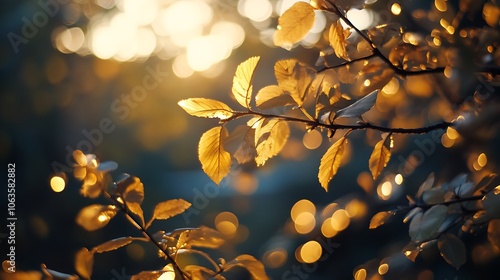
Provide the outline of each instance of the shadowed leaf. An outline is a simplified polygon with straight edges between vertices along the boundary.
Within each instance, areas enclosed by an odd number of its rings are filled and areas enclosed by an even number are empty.
[[[51,269],[48,269],[45,264],[42,264],[41,267],[42,273],[47,277],[43,279],[60,280],[75,280],[79,279],[79,277],[75,275],[71,275],[64,273],[59,272]],[[40,274],[37,271],[38,274],[36,278],[31,278],[23,275],[22,279],[26,280],[29,280],[42,279]],[[16,274],[20,274],[20,272],[16,270]],[[21,279],[22,278],[15,278],[17,279]]]
[[[383,212],[379,212],[372,217],[370,221],[369,228],[369,229],[373,229],[377,228],[382,225],[386,223],[393,215],[394,214],[390,211],[381,211]]]
[[[129,236],[130,237],[122,237],[114,239],[113,239],[95,247],[94,247],[92,251],[97,253],[101,253],[110,251],[115,250],[121,247],[125,246],[129,244],[133,241],[133,238]]]
[[[281,15],[278,20],[278,26],[274,36],[274,44],[283,48],[289,50],[307,35],[314,24],[315,16],[314,8],[310,4],[303,2],[297,2]]]
[[[222,144],[228,136],[228,130],[224,127],[218,126],[209,130],[202,135],[199,142],[198,151],[199,159],[202,165],[202,168],[207,175],[217,184],[229,173],[231,164],[231,154],[225,150]]]
[[[237,102],[242,106],[246,108],[249,108],[252,92],[252,88],[253,88],[251,84],[254,72],[260,57],[256,56],[257,57],[252,57],[241,63],[237,68],[233,81],[232,92]]]
[[[415,215],[412,220],[409,227],[409,234],[412,240],[416,242],[424,241],[435,236],[445,219],[448,211],[448,207],[443,205],[434,205],[428,210],[423,213],[420,212]]]
[[[271,85],[263,88],[258,92],[255,98],[256,100],[256,105],[261,109],[269,109],[277,107],[287,106],[292,105],[297,105],[293,98],[289,95],[285,93],[283,89],[276,85]]]
[[[287,59],[285,60],[281,60],[276,62],[274,66],[274,70],[278,85],[283,91],[288,92],[293,99],[297,105],[302,106],[303,103],[309,88],[313,80],[313,71],[308,67],[295,59]]]
[[[416,196],[416,198],[420,198],[424,192],[432,188],[432,187],[434,183],[434,175],[432,172],[427,178],[421,185],[418,190]]]
[[[488,235],[488,239],[492,245],[496,247],[498,249],[500,249],[500,219],[494,219],[489,222],[487,231]]]
[[[81,276],[86,279],[90,279],[90,278],[92,274],[94,261],[94,255],[91,251],[90,253],[87,248],[81,248],[77,253],[75,259],[75,268],[78,274]]]
[[[235,266],[239,266],[245,268],[251,275],[253,280],[265,280],[269,279],[265,271],[264,265],[254,257],[250,255],[244,254],[237,257],[225,265],[225,270],[229,270]]]
[[[335,117],[336,118],[344,117],[345,118],[355,118],[359,117],[373,107],[375,103],[377,98],[378,90],[376,90],[358,100],[349,106],[340,110],[337,111]]]
[[[438,241],[438,248],[440,251],[441,256],[445,259],[445,261],[451,265],[458,270],[466,261],[466,249],[464,244],[456,235],[448,233],[444,233],[446,234],[441,235]]]
[[[81,209],[77,216],[76,220],[77,224],[81,226],[87,230],[90,231],[96,230],[103,227],[107,225],[111,219],[115,216],[118,210],[114,205],[104,205],[94,204]]]
[[[239,164],[242,164],[250,161],[256,156],[254,137],[255,139],[255,130],[249,126],[245,125],[240,125],[235,128],[223,142],[224,149],[230,153],[237,160]]]
[[[205,267],[196,265],[187,265],[184,269],[184,271],[190,274],[192,279],[193,280],[205,280],[209,279],[220,280],[225,279],[224,277],[219,274],[217,274],[213,271]]]
[[[218,118],[222,120],[228,119],[233,116],[233,110],[229,106],[222,102],[215,100],[204,98],[188,98],[190,99],[185,99],[178,102],[178,105],[183,109],[189,114],[193,116],[199,117],[212,118]]]
[[[369,159],[369,168],[371,172],[374,181],[380,174],[386,166],[389,161],[391,156],[391,152],[390,150],[393,144],[391,135],[387,135],[376,144],[371,155]]]
[[[341,162],[343,155],[344,155],[345,145],[347,143],[347,139],[344,135],[334,143],[327,151],[323,156],[321,160],[319,169],[318,178],[321,185],[328,192],[328,184],[330,181],[336,174]]]
[[[410,241],[410,243],[405,246],[402,250],[403,254],[410,260],[414,262],[415,262],[416,258],[420,252],[421,250],[418,244],[412,241]]]
[[[350,32],[345,32],[340,22],[340,20],[336,20],[330,27],[329,32],[329,42],[332,47],[334,50],[336,56],[343,59],[348,60],[349,60],[349,57],[346,48],[346,39],[349,35]]]
[[[258,166],[264,165],[267,160],[276,155],[280,152],[286,143],[290,134],[290,130],[287,122],[277,119],[273,119],[268,122],[263,124],[256,129],[255,134],[255,139],[257,156],[255,160]]]

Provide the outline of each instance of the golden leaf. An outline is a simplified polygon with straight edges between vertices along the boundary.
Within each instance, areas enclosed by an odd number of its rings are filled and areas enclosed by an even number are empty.
[[[297,104],[292,97],[284,92],[283,89],[276,85],[271,85],[263,88],[258,92],[255,98],[257,106],[261,109],[268,109]]]
[[[339,20],[337,20],[330,26],[329,33],[329,42],[332,47],[334,50],[336,56],[343,59],[348,60],[349,60],[349,57],[346,48],[346,37],[347,37],[341,24]]]
[[[382,225],[386,223],[390,218],[393,214],[391,211],[381,211],[383,212],[379,212],[372,217],[370,221],[369,228],[369,229],[373,229],[377,228]]]
[[[16,275],[20,278],[14,278],[13,280],[17,279],[32,280],[47,279],[68,280],[76,280],[81,279],[76,275],[71,275],[64,273],[59,272],[51,269],[48,269],[45,264],[41,264],[41,268],[43,275],[47,277],[45,278],[41,278],[41,276],[37,271],[36,274],[31,274],[30,272],[26,272],[16,271]],[[8,271],[7,268],[4,268],[5,271]],[[27,273],[27,275],[23,275],[22,273]],[[6,262],[8,261],[3,261]]]
[[[259,56],[255,56],[250,58],[238,65],[233,81],[232,92],[237,102],[242,106],[249,109],[249,106],[252,94],[252,88],[253,88],[251,84],[255,70],[260,58]]]
[[[133,176],[129,176],[124,179],[116,183],[117,187],[115,191],[119,196],[123,198],[125,202],[130,203],[136,203],[141,204],[144,198],[144,188],[143,184],[138,177]]]
[[[77,216],[76,220],[77,224],[78,224],[87,230],[90,231],[96,230],[103,227],[108,224],[111,219],[115,216],[118,210],[117,210],[116,206],[112,205],[103,205],[95,204],[86,207],[80,210]]]
[[[211,270],[203,266],[193,265],[188,265],[184,267],[184,271],[190,274],[192,280],[198,280],[215,279],[213,280],[226,279],[224,278],[219,278],[222,277],[222,276]]]
[[[253,280],[265,280],[269,279],[265,271],[264,265],[254,257],[250,255],[244,254],[238,256],[233,260],[226,263],[224,267],[226,271],[236,266],[244,267],[251,275]]]
[[[321,160],[319,169],[318,178],[321,185],[328,192],[328,184],[330,181],[336,174],[341,162],[343,155],[344,155],[345,145],[347,143],[347,139],[344,135],[334,143],[327,151],[323,156]]]
[[[229,106],[222,102],[215,100],[204,98],[188,98],[190,99],[185,99],[178,102],[178,105],[184,109],[187,113],[193,116],[199,117],[212,118],[218,118],[222,120],[228,119],[233,116],[233,110]]]
[[[163,270],[160,270],[156,271],[143,271],[139,273],[132,276],[131,277],[130,279],[133,280],[156,280],[160,279],[161,276],[166,273],[172,273],[173,278],[175,276],[174,271],[170,270],[167,271]],[[164,279],[173,279],[172,277],[168,277]]]
[[[391,156],[391,152],[390,150],[392,146],[392,135],[388,135],[385,137],[376,144],[371,155],[369,159],[369,168],[371,172],[372,176],[374,180],[378,177],[389,161]]]
[[[314,24],[315,16],[314,8],[309,4],[305,2],[297,2],[281,15],[278,20],[278,26],[274,36],[274,44],[283,48],[289,50],[307,35]]]
[[[127,202],[127,206],[130,211],[131,212],[139,217],[141,221],[141,225],[144,226],[144,216],[143,211],[140,204],[136,202]]]
[[[202,168],[207,175],[217,184],[229,173],[231,164],[231,154],[225,150],[222,144],[224,140],[228,137],[228,132],[226,128],[221,126],[217,126],[209,130],[202,135],[199,142],[198,151],[199,159],[202,165]]]
[[[438,242],[438,248],[441,252],[441,256],[445,259],[445,261],[454,267],[458,270],[466,261],[466,248],[464,244],[456,235],[449,233],[445,233],[439,237]]]
[[[258,126],[255,132],[255,140],[257,156],[255,160],[258,166],[264,165],[267,160],[276,155],[280,152],[286,143],[290,134],[290,130],[287,122],[281,120],[275,119],[270,119],[267,123],[263,122],[260,126]]]
[[[307,93],[313,79],[313,72],[308,66],[304,65],[295,59],[289,59],[285,60],[281,60],[276,62],[274,66],[275,75],[279,86],[284,91],[289,93],[298,106],[302,106]]]
[[[240,125],[235,128],[223,142],[224,149],[231,153],[238,162],[240,164],[248,162],[254,158],[256,154],[254,141],[255,135],[255,129],[252,128],[246,125]]]
[[[217,248],[224,243],[224,239],[221,233],[211,228],[204,226],[200,226],[202,227],[192,229],[188,229],[184,230],[179,234],[177,248],[187,248],[196,247],[213,248],[211,249]],[[174,231],[171,235],[173,236],[178,233]]]
[[[94,254],[84,247],[77,252],[75,259],[75,269],[79,275],[83,277],[85,279],[90,279],[90,278],[92,274],[94,261]]]
[[[156,219],[163,220],[168,219],[172,217],[182,213],[192,205],[188,202],[182,199],[172,199],[162,202],[161,202],[156,205],[154,210],[152,219]]]
[[[133,241],[133,237],[127,236],[129,237],[122,237],[113,239],[99,245],[93,248],[93,252],[101,253],[111,251],[120,248],[129,244]]]

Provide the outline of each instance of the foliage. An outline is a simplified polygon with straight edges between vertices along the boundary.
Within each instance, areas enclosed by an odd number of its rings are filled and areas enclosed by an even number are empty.
[[[206,174],[217,184],[230,172],[232,156],[239,165],[254,160],[258,167],[280,153],[290,136],[290,123],[305,133],[315,130],[326,132],[329,138],[335,140],[320,159],[318,177],[321,187],[328,191],[330,181],[337,174],[343,158],[346,145],[352,132],[358,130],[378,131],[382,139],[375,143],[367,164],[374,180],[380,176],[390,161],[395,140],[393,136],[400,134],[421,134],[444,130],[467,136],[478,122],[473,116],[482,114],[481,108],[465,105],[466,98],[454,105],[456,110],[453,115],[441,116],[442,120],[434,124],[418,127],[393,127],[375,124],[367,120],[380,95],[391,81],[407,83],[410,77],[435,75],[425,81],[444,93],[451,103],[460,97],[440,84],[456,83],[460,78],[469,75],[490,83],[498,81],[498,68],[494,62],[483,64],[487,60],[485,51],[498,54],[495,43],[488,39],[479,48],[464,42],[469,52],[481,48],[472,59],[458,57],[459,46],[453,46],[459,38],[455,34],[472,41],[487,33],[488,28],[475,30],[470,36],[469,29],[447,23],[435,28],[427,38],[435,38],[431,43],[419,34],[404,30],[398,23],[388,22],[363,32],[345,16],[349,7],[342,1],[323,1],[297,2],[280,16],[274,39],[276,45],[288,50],[300,43],[312,28],[316,12],[325,13],[329,26],[316,46],[320,49],[318,60],[314,68],[293,58],[276,61],[274,69],[277,84],[265,86],[254,94],[252,83],[259,57],[252,57],[239,65],[234,76],[232,96],[242,108],[236,109],[220,101],[201,98],[190,98],[180,101],[179,105],[189,114],[194,116],[219,119],[219,124],[201,136],[199,159]],[[444,260],[457,269],[466,262],[466,247],[458,236],[476,231],[487,224],[489,241],[497,248],[500,236],[498,219],[500,214],[498,182],[495,174],[486,175],[478,184],[468,181],[465,173],[448,183],[434,185],[434,174],[423,183],[415,197],[408,196],[409,206],[377,213],[370,222],[370,230],[385,224],[393,216],[402,212],[408,212],[403,221],[408,224],[411,241],[403,250],[406,257],[414,262],[420,252],[431,245],[436,244]],[[461,12],[473,9],[461,2]],[[228,123],[238,123],[231,132]],[[456,87],[450,86],[452,90],[460,91]],[[485,10],[494,8],[484,5]],[[496,29],[492,34],[499,35]]]
[[[268,279],[262,263],[250,255],[241,255],[228,262],[221,258],[217,264],[207,253],[199,250],[198,248],[216,249],[224,243],[223,235],[215,230],[205,226],[201,226],[197,228],[184,228],[174,229],[168,232],[163,230],[153,233],[148,230],[154,221],[165,220],[180,214],[187,210],[192,204],[182,199],[172,199],[157,203],[149,220],[146,223],[141,205],[144,199],[144,187],[139,178],[124,173],[119,181],[111,183],[111,177],[109,173],[119,166],[113,162],[99,162],[95,155],[85,154],[78,150],[74,150],[73,156],[75,163],[73,175],[82,182],[81,195],[93,198],[104,197],[112,204],[94,204],[81,209],[76,218],[76,223],[88,231],[98,230],[104,227],[119,213],[124,214],[131,224],[141,232],[142,236],[126,236],[113,239],[96,246],[90,249],[82,248],[75,254],[75,270],[82,279],[91,279],[95,255],[119,249],[135,242],[153,243],[157,248],[159,257],[163,258],[168,262],[163,268],[153,271],[144,271],[132,276],[132,279],[187,279],[195,280],[212,279],[225,279],[224,273],[238,266],[248,270],[254,280]],[[177,262],[177,256],[193,254],[205,258],[213,267],[206,267],[191,263],[183,268]],[[46,277],[58,279],[79,279],[78,276],[66,274],[49,269],[42,265],[42,272]],[[42,279],[38,275],[32,279]]]

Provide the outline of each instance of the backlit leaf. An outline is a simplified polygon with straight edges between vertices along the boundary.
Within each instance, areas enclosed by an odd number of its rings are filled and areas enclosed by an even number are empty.
[[[154,219],[165,220],[182,213],[192,205],[188,202],[182,199],[171,199],[157,204],[154,209],[153,216]]]
[[[323,156],[321,160],[319,169],[318,178],[321,185],[328,192],[328,184],[330,181],[336,174],[341,162],[342,158],[344,154],[345,146],[347,142],[347,137],[343,136],[334,143],[327,151]]]
[[[213,248],[211,249],[217,248],[222,245],[225,241],[221,233],[211,228],[204,226],[200,226],[202,227],[192,229],[188,229],[181,232],[179,236],[180,241],[177,245],[178,248],[189,248],[194,247]]]
[[[349,57],[346,48],[346,38],[348,35],[346,36],[345,32],[342,25],[341,26],[340,20],[336,20],[330,27],[329,32],[329,42],[332,47],[334,50],[336,56],[343,59],[348,60],[349,60]]]
[[[120,248],[129,244],[133,241],[133,238],[129,236],[130,237],[122,237],[114,239],[113,239],[95,247],[91,250],[97,253],[101,253],[111,251]]]
[[[144,226],[144,216],[142,208],[140,204],[135,202],[129,202],[131,203],[127,203],[127,206],[130,211],[131,212],[139,217],[141,221],[141,225]]]
[[[312,82],[314,72],[308,67],[295,59],[288,59],[282,60],[276,62],[274,66],[274,70],[278,85],[284,91],[289,93],[297,105],[302,106],[303,103],[309,88]]]
[[[448,211],[448,207],[443,205],[434,205],[428,210],[423,213],[417,213],[413,218],[410,224],[409,229],[409,234],[412,240],[416,242],[424,241],[435,236],[445,219]]]
[[[190,99],[185,99],[178,102],[178,105],[182,108],[189,114],[193,116],[199,117],[212,118],[218,118],[222,120],[228,119],[233,116],[233,110],[229,106],[222,102],[216,100],[204,98],[188,98]]]
[[[242,106],[249,109],[249,106],[252,94],[252,90],[253,86],[251,84],[255,69],[259,61],[260,57],[256,56],[257,57],[252,57],[241,63],[237,68],[233,81],[232,92],[237,102]]]
[[[231,261],[226,263],[223,270],[229,270],[235,266],[239,266],[245,268],[251,275],[253,280],[265,280],[269,279],[265,271],[264,265],[254,257],[250,255],[244,254],[237,257]]]
[[[441,235],[438,241],[438,247],[441,255],[445,260],[447,262],[458,270],[466,261],[466,248],[464,244],[455,234],[446,233]]]
[[[438,204],[444,202],[445,191],[443,189],[439,188],[431,188],[423,193],[422,195],[422,199],[425,203],[430,205],[434,204]]]
[[[216,280],[223,279],[225,278],[218,278],[223,276],[219,275],[221,274],[217,274],[213,271],[205,267],[197,265],[188,265],[184,267],[184,271],[190,274],[192,280],[205,280],[212,279]]]
[[[228,136],[228,132],[226,128],[221,126],[217,126],[209,130],[202,135],[199,142],[198,151],[199,159],[202,165],[204,171],[215,183],[219,184],[222,179],[229,173],[231,164],[231,154],[225,150],[222,144]]]
[[[256,149],[257,155],[255,159],[258,166],[264,165],[267,160],[276,155],[280,152],[286,143],[290,134],[290,130],[287,122],[277,119],[273,119],[268,122],[257,128],[255,133],[255,137]]]
[[[375,179],[378,177],[389,161],[391,156],[391,152],[390,150],[392,146],[392,135],[387,135],[376,144],[371,155],[369,159],[369,168],[371,172],[373,179]]]
[[[278,26],[274,36],[274,44],[283,48],[289,50],[307,35],[314,24],[315,16],[314,8],[309,4],[305,2],[297,2],[281,15],[278,20]]]
[[[493,219],[489,222],[487,231],[488,235],[488,239],[492,245],[496,247],[498,249],[500,249],[500,219]]]
[[[377,98],[378,90],[376,90],[358,100],[349,106],[340,110],[337,111],[335,117],[336,118],[342,117],[347,118],[355,118],[359,117],[366,112],[372,108],[375,104]]]
[[[171,273],[174,278],[175,272],[171,271],[143,271],[139,273],[130,277],[131,280],[157,280],[166,273]],[[169,278],[164,278],[167,279],[175,279],[171,277],[167,277]]]
[[[384,224],[393,216],[393,212],[389,211],[381,211],[383,212],[379,212],[372,217],[370,221],[369,228],[370,229],[374,229]]]
[[[412,241],[410,241],[410,243],[405,246],[402,250],[403,254],[410,260],[414,262],[415,262],[416,258],[420,252],[421,251],[420,246],[416,243]]]
[[[256,105],[261,109],[268,109],[285,106],[292,105],[297,105],[293,98],[289,95],[285,93],[283,89],[276,85],[271,85],[263,88],[258,92],[255,98],[256,100]]]
[[[86,207],[80,210],[77,216],[76,220],[77,224],[81,226],[87,230],[90,231],[96,230],[103,227],[107,225],[111,219],[115,216],[118,210],[115,205],[103,205],[95,204]]]
[[[141,204],[144,198],[144,188],[143,184],[138,177],[133,176],[129,176],[124,179],[116,183],[117,187],[115,191],[123,198],[125,202],[130,203],[136,203]]]
[[[358,84],[357,85],[359,88],[359,92],[362,94],[366,94],[371,92],[375,90],[382,89],[385,85],[389,83],[394,76],[395,72],[391,69],[387,69],[381,68],[384,69],[379,75],[378,73],[370,76],[366,75],[363,79],[358,80]],[[370,83],[368,85],[364,82],[368,79],[369,79]]]
[[[237,160],[239,164],[242,164],[250,161],[256,156],[254,137],[255,139],[255,129],[252,128],[246,125],[240,125],[235,128],[223,142],[224,149],[230,153]]]
[[[82,248],[76,253],[75,262],[75,269],[79,275],[86,279],[90,279],[91,276],[93,271],[94,258],[94,254],[91,252],[86,248]]]

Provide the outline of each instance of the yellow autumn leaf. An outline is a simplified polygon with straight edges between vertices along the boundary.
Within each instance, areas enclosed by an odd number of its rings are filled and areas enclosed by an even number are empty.
[[[254,72],[260,58],[259,56],[255,56],[250,58],[238,65],[233,81],[232,92],[237,102],[242,106],[249,109],[249,106],[252,94],[252,87],[251,82],[253,78]]]
[[[178,102],[178,105],[182,108],[189,114],[193,116],[199,117],[212,118],[218,118],[222,120],[228,119],[233,116],[233,110],[229,106],[222,102],[215,100],[204,98],[188,98],[190,99],[185,99]]]
[[[91,276],[93,271],[94,258],[94,254],[86,248],[84,247],[77,252],[75,259],[75,269],[80,276],[85,279],[90,279]]]
[[[257,127],[255,134],[255,139],[257,156],[256,156],[255,160],[258,166],[264,165],[267,160],[276,155],[280,152],[286,143],[290,134],[290,130],[287,122],[277,119],[273,119],[267,122],[263,121],[261,125]]]
[[[276,62],[274,66],[274,70],[278,85],[284,91],[289,93],[297,105],[302,106],[303,103],[309,88],[313,80],[313,71],[308,67],[295,59],[288,59],[282,60]]]
[[[125,246],[129,244],[133,241],[133,237],[127,236],[129,237],[122,237],[113,239],[94,247],[92,251],[97,253],[101,253],[110,251],[115,250],[121,247]]]
[[[389,211],[381,211],[383,212],[379,212],[372,217],[370,221],[369,228],[370,229],[374,229],[384,224],[389,220],[392,215],[393,217],[393,212]]]
[[[209,130],[202,135],[199,142],[198,151],[198,155],[204,171],[215,183],[219,184],[222,179],[229,173],[231,164],[231,157],[229,152],[224,149],[222,143],[228,136],[228,132],[226,128],[221,126],[217,126]]]
[[[283,48],[289,50],[309,33],[314,24],[315,16],[314,8],[308,3],[304,2],[297,2],[281,15],[278,20],[278,26],[274,36],[274,44]]]
[[[270,85],[260,89],[255,98],[257,107],[261,109],[269,109],[277,107],[280,107],[297,104],[296,103],[293,98],[289,95],[285,93],[283,89],[276,85]]]
[[[390,160],[391,154],[390,148],[392,147],[392,135],[388,135],[385,137],[376,144],[371,155],[369,159],[369,168],[371,172],[373,179],[377,178]]]
[[[265,267],[261,262],[251,255],[244,254],[238,256],[234,259],[225,264],[224,269],[226,271],[238,266],[246,269],[251,275],[253,280],[265,280],[269,279],[265,271]]]
[[[182,213],[192,205],[188,202],[182,199],[171,199],[157,204],[154,209],[153,215],[151,219],[146,226],[147,229],[154,219],[165,220]]]
[[[343,59],[348,60],[349,60],[349,57],[346,48],[346,35],[344,30],[339,20],[337,20],[330,26],[329,33],[329,42],[332,47],[334,50],[336,56]]]
[[[343,136],[334,143],[327,151],[323,156],[321,160],[319,169],[318,178],[321,185],[328,192],[328,184],[330,181],[336,174],[341,162],[345,150],[345,146],[347,142],[347,137]]]
[[[104,205],[94,204],[81,209],[77,216],[76,220],[77,224],[81,226],[87,230],[87,231],[91,231],[96,230],[103,227],[107,225],[111,219],[115,216],[118,210],[115,205]]]

